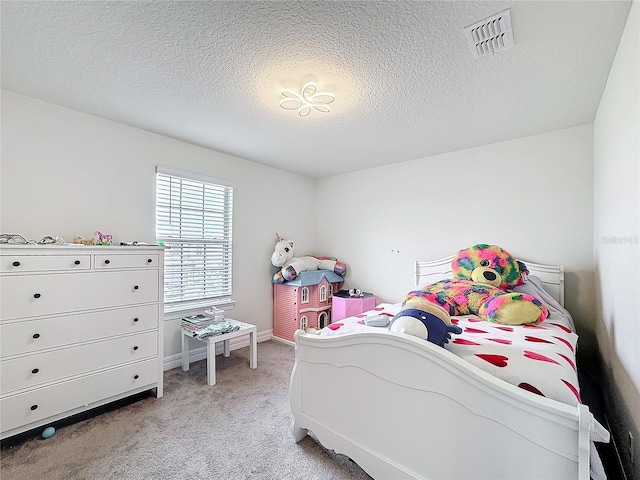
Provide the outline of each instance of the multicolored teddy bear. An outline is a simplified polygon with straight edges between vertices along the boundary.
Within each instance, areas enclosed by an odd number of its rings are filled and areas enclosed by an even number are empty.
[[[541,323],[548,315],[548,310],[541,301],[531,295],[510,291],[516,286],[524,283],[523,277],[527,272],[525,264],[517,261],[504,249],[495,245],[479,244],[460,251],[452,260],[453,279],[438,282],[407,294],[404,300],[404,308],[415,308],[424,309],[425,303],[432,303],[441,306],[450,316],[474,314],[487,321],[510,325]]]

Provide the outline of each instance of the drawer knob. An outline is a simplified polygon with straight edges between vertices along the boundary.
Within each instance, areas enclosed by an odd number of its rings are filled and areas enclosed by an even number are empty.
[[[81,263],[81,261],[79,260],[75,260],[74,263],[76,265],[80,265]]]
[[[108,259],[107,259],[103,262],[108,265],[109,263],[110,265],[110,260]]]
[[[134,346],[133,349],[135,351],[139,349],[139,347],[138,346]]]
[[[33,405],[29,408],[33,411],[37,409],[38,407],[38,405],[36,404]]]
[[[32,338],[36,339],[40,338],[40,334],[38,333],[34,333],[36,334],[33,334]]]
[[[41,297],[41,294],[37,293],[32,296],[37,299]]]
[[[33,373],[31,374],[36,374],[40,371],[39,370],[38,368],[34,368],[31,372]]]
[[[134,379],[136,379],[136,381],[139,377],[140,376],[136,374],[135,376],[134,374]]]
[[[138,290],[139,288],[138,284],[137,286],[136,284],[134,287],[135,290]]]
[[[15,267],[18,267],[22,264],[18,261],[15,261],[11,264]]]
[[[149,263],[152,263],[153,260],[150,258],[146,261]]]
[[[137,317],[133,319],[133,322],[136,323],[139,321],[139,317],[138,319]]]

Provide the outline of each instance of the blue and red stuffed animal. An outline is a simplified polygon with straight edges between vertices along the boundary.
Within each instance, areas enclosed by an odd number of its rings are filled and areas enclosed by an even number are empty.
[[[450,340],[452,333],[458,334],[462,333],[462,329],[456,325],[452,325],[451,321],[447,313],[443,310],[439,313],[435,305],[421,305],[428,310],[413,308],[405,308],[395,315],[388,329],[393,332],[399,332],[417,336],[442,347]]]

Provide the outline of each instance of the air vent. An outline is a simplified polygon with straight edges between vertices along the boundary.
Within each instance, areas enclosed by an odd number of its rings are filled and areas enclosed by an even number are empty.
[[[506,10],[465,28],[464,32],[469,42],[474,58],[478,58],[496,53],[497,52],[511,47],[514,45],[511,21],[510,10]]]

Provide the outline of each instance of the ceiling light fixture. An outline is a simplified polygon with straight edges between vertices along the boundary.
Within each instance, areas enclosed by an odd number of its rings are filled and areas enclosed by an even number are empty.
[[[282,90],[282,95],[287,98],[280,101],[280,106],[286,110],[297,110],[299,115],[303,117],[308,116],[312,109],[325,113],[330,112],[329,104],[335,100],[335,95],[328,92],[318,92],[318,86],[313,82],[308,82],[302,88],[300,93],[287,89]]]

